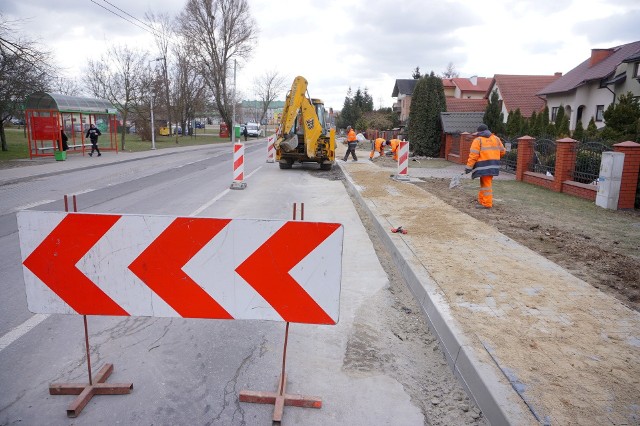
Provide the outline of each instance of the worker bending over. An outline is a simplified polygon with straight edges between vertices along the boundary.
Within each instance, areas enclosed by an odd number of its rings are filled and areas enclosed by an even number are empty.
[[[391,139],[390,141],[391,151],[393,154],[393,160],[397,161],[398,159],[398,151],[400,143],[400,140],[398,139]]]
[[[493,176],[499,176],[500,160],[504,155],[506,150],[500,139],[490,131],[486,124],[481,124],[478,128],[477,136],[473,141],[471,146],[467,164],[465,170],[465,174],[473,171],[472,178],[480,177],[480,187],[478,195],[478,199],[479,205],[475,207],[487,209],[492,208],[492,182]]]
[[[384,146],[386,142],[387,141],[383,138],[376,138],[372,147],[372,151],[370,153],[370,160],[372,160],[376,151],[379,152],[379,156],[384,156]]]

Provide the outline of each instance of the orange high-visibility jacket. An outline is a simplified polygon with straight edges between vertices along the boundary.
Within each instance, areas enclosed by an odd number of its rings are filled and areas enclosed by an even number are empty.
[[[492,133],[490,137],[478,137],[473,140],[470,150],[469,157],[466,166],[473,169],[472,178],[483,176],[499,176],[500,160],[504,155],[506,151],[504,146],[499,138]]]
[[[398,139],[391,139],[390,141],[391,151],[395,153],[396,153],[400,143],[400,140]]]
[[[347,141],[350,143],[356,142],[356,138],[357,139],[355,131],[352,129],[348,132],[347,137]]]
[[[384,145],[386,141],[384,138],[378,138],[376,139],[375,140],[375,151],[379,151],[382,154],[384,151]]]

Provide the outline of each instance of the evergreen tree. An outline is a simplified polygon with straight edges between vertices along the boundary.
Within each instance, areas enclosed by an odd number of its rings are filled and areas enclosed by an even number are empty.
[[[593,116],[592,116],[588,124],[587,128],[585,132],[585,136],[586,140],[591,141],[596,140],[598,136],[598,130]]]
[[[556,137],[561,138],[567,137],[570,133],[569,128],[569,119],[566,115],[564,106],[561,104],[558,109],[555,120],[554,124],[555,128],[555,133]]]
[[[493,133],[498,134],[502,134],[504,131],[504,115],[501,111],[501,108],[499,98],[497,91],[493,91],[491,95],[489,103],[485,109],[485,112],[483,117],[483,121]]]
[[[338,127],[342,128],[346,128],[348,126],[354,126],[356,120],[354,116],[353,110],[352,93],[351,87],[349,87],[344,102],[340,115],[338,122]]]
[[[546,137],[544,136],[552,137],[552,135],[548,135],[549,126],[550,122],[549,113],[549,109],[546,105],[543,111],[538,117],[539,122],[537,127],[540,129],[539,137]],[[555,134],[555,129],[553,129],[553,134]]]
[[[515,112],[511,111],[507,120],[506,128],[506,132],[509,138],[513,138],[517,137],[522,136],[522,130],[524,126],[524,120],[521,113],[518,107]]]
[[[416,67],[412,74],[413,79],[417,79],[416,80],[421,78],[421,75],[419,67]]]
[[[538,118],[536,111],[533,111],[531,116],[529,120],[529,130],[527,134],[532,137],[536,137],[539,135]]]
[[[576,127],[573,133],[572,138],[578,141],[583,141],[585,138],[585,131],[581,120],[577,120]]]
[[[428,77],[421,77],[417,81],[413,91],[408,121],[408,134],[412,149],[416,155],[425,155],[427,147],[426,135],[427,131],[427,114],[428,104],[427,106]]]
[[[441,128],[440,113],[446,110],[446,102],[444,94],[444,90],[441,79],[432,72],[429,76],[420,78],[416,84],[412,97],[412,101],[409,119],[409,127],[408,131],[413,150],[416,155],[435,157],[439,156],[441,144]]]
[[[528,135],[531,133],[530,128],[530,120],[524,117],[522,117],[521,125],[520,130],[520,134],[521,136]]]
[[[603,132],[603,137],[608,140],[619,142],[626,141],[635,141],[640,136],[638,133],[638,125],[640,118],[640,102],[634,96],[632,92],[620,96],[617,103],[609,105],[604,114],[606,126]]]

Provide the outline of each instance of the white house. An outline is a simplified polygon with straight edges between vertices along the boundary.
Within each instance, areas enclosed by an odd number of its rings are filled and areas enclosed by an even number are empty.
[[[603,113],[610,104],[615,102],[620,94],[630,91],[636,96],[640,96],[640,80],[638,76],[638,63],[640,63],[640,40],[632,43],[605,49],[592,49],[591,57],[541,90],[538,94],[545,97],[550,111],[550,120],[554,122],[558,109],[563,106],[570,121],[570,129],[574,130],[579,120],[585,128],[593,116],[598,129],[605,126]]]

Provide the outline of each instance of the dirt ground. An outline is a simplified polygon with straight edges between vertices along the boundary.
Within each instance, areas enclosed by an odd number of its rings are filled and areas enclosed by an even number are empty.
[[[502,233],[563,267],[579,278],[599,289],[612,295],[634,310],[640,311],[640,211],[606,211],[586,201],[536,188],[526,188],[532,191],[528,197],[522,193],[515,182],[494,181],[494,210],[480,210],[475,208],[479,181],[463,180],[461,185],[453,189],[449,188],[451,178],[428,177],[415,184],[459,210],[498,229]],[[394,169],[397,165],[390,158],[376,158],[376,164]],[[568,198],[569,204],[558,202],[559,198]],[[595,214],[580,209],[596,210]]]
[[[426,177],[412,185],[390,179],[396,164],[385,158],[374,162],[377,167],[370,167],[367,153],[358,151],[359,161],[342,164],[366,201],[374,206],[378,219],[393,226],[403,225],[409,234],[392,236],[411,250],[432,279],[429,292],[445,301],[445,310],[483,364],[496,366],[520,397],[523,410],[533,413],[537,423],[562,424],[640,424],[640,343],[637,332],[640,328],[640,316],[637,310],[638,259],[640,235],[640,219],[635,212],[614,212],[599,208],[592,203],[511,180],[494,180],[494,210],[475,210],[478,182],[463,178],[461,188],[449,189],[449,183],[454,173],[421,173]],[[618,301],[603,292],[595,290],[595,286],[617,297]]]

